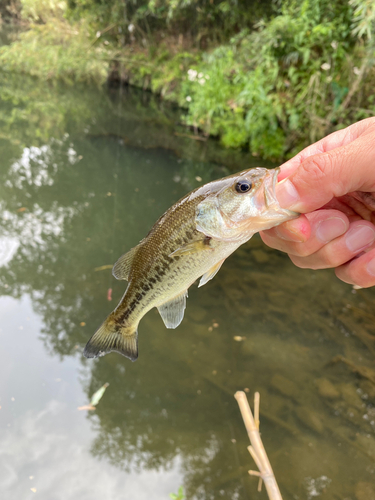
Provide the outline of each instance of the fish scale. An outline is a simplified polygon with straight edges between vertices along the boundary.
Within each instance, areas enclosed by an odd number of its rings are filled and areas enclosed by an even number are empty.
[[[194,228],[194,217],[197,204],[202,201],[202,197],[197,197],[194,203],[190,201],[181,204],[175,212],[176,217],[167,220],[167,224],[160,224],[156,223],[153,229],[145,239],[149,238],[146,245],[140,243],[134,267],[129,275],[130,283],[124,299],[117,310],[120,313],[127,310],[135,303],[142,305],[133,314],[133,321],[137,321],[149,310],[160,303],[159,299],[174,290],[178,293],[182,286],[187,288],[198,278],[202,275],[207,266],[206,260],[212,261],[212,256],[203,252],[194,256],[187,256],[184,260],[180,257],[170,258],[170,254],[182,245],[201,240],[203,235]],[[137,300],[139,288],[143,289],[142,281],[145,271],[147,272],[147,278],[146,285],[150,290],[143,291],[144,295]],[[219,241],[217,247],[221,247],[225,254],[233,253],[228,246]],[[183,214],[183,224],[177,223],[182,220],[179,216],[178,210]],[[170,234],[174,236],[166,240],[166,234]],[[163,280],[166,275],[173,279]],[[151,266],[146,270],[147,263]],[[120,324],[122,318],[117,319]],[[221,249],[215,248],[216,252]],[[186,272],[192,270],[196,272]]]
[[[297,216],[295,212],[280,208],[275,196],[275,186],[277,179],[277,171],[258,168],[244,171],[210,183],[198,188],[185,196],[163,214],[141,242],[118,260],[113,269],[115,278],[128,280],[128,286],[119,304],[88,342],[84,351],[85,357],[98,357],[115,350],[134,361],[138,356],[138,325],[143,316],[153,307],[157,307],[167,328],[176,328],[182,321],[186,304],[187,290],[201,276],[200,286],[213,278],[226,258],[261,229],[267,229]]]

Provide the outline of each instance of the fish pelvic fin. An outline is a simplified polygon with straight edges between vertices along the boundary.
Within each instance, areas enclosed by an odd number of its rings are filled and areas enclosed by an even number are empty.
[[[119,353],[133,361],[135,361],[138,357],[138,334],[136,328],[119,324],[109,316],[107,319],[95,333],[88,342],[85,347],[83,353],[86,358],[94,358],[103,356],[108,353],[114,351]]]
[[[220,269],[225,260],[224,258],[223,260],[219,261],[202,276],[198,286],[198,288],[204,285],[215,276]]]

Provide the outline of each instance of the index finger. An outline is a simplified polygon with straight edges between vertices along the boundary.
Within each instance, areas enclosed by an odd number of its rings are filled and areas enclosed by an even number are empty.
[[[278,177],[279,182],[293,173],[302,163],[308,157],[318,154],[327,152],[350,143],[357,139],[358,137],[374,130],[375,126],[375,118],[371,117],[356,123],[344,129],[334,132],[315,143],[307,147],[291,159],[280,166],[280,173]]]

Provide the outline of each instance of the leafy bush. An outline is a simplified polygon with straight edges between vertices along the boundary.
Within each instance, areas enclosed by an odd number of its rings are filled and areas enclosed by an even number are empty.
[[[221,136],[224,145],[234,147],[249,145],[252,151],[268,157],[278,158],[293,154],[296,150],[353,120],[375,113],[375,107],[370,95],[358,92],[373,75],[374,47],[372,38],[374,33],[374,14],[369,15],[370,6],[375,13],[374,3],[365,1],[367,6],[366,15],[355,15],[361,0],[355,0],[357,9],[353,14],[352,6],[339,1],[305,0],[301,3],[291,1],[282,4],[279,14],[268,22],[262,21],[252,33],[244,32],[203,58],[202,63],[191,69],[182,87],[183,99],[187,108],[186,123],[202,128],[205,132]],[[351,107],[356,93],[356,105]],[[357,36],[364,37],[359,42]]]
[[[86,22],[82,20],[72,25],[65,20],[66,3],[59,0],[22,0],[22,17],[30,21],[30,29],[20,34],[19,39],[9,46],[0,47],[0,63],[3,70],[23,73],[49,80],[58,80],[70,83],[74,81],[89,81],[101,83],[106,80],[111,52],[104,47],[94,45],[95,37]]]
[[[373,89],[375,50],[375,3],[371,0],[298,0],[274,1],[272,16],[269,1],[254,9],[255,0],[141,0],[100,2],[92,0],[69,0],[67,7],[58,0],[22,0],[24,16],[32,20],[31,29],[25,33],[11,46],[0,49],[0,63],[4,69],[21,71],[45,78],[69,81],[104,81],[110,61],[122,80],[150,90],[178,103],[184,108],[182,121],[205,134],[219,136],[226,147],[250,148],[253,154],[275,159],[290,156],[306,145],[334,130],[375,113],[375,101]],[[260,11],[264,18],[259,20]]]
[[[36,22],[41,22],[46,23],[46,22],[57,18],[61,20],[63,19],[67,6],[66,2],[62,0],[21,0],[21,15],[24,20],[28,20]]]
[[[86,18],[98,31],[112,27],[110,35],[123,44],[136,40],[143,41],[150,44],[155,43],[155,34],[157,39],[166,32],[187,36],[191,41],[199,46],[206,43],[228,39],[234,32],[252,24],[263,15],[271,12],[272,0],[264,0],[260,6],[258,0],[132,0],[128,1],[118,0],[108,0],[101,2],[90,0],[68,0],[69,14],[73,19]]]

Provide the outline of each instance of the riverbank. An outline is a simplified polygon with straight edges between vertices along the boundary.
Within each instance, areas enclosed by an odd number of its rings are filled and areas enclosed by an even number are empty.
[[[184,11],[179,2],[160,2],[165,7],[176,4],[172,13],[152,11],[155,2],[139,2],[138,10],[128,13],[126,21],[115,18],[103,7],[99,14],[90,3],[77,2],[68,9],[64,3],[49,3],[48,9],[42,0],[23,0],[23,15],[29,21],[29,29],[10,45],[0,50],[0,63],[3,70],[24,73],[51,81],[103,83],[107,80],[146,89],[180,106],[180,123],[193,128],[194,135],[218,137],[225,147],[248,150],[261,157],[280,160],[291,156],[308,144],[331,132],[358,120],[375,114],[375,103],[373,92],[375,45],[375,6],[365,1],[355,0],[345,5],[338,1],[307,1],[297,5],[290,1],[270,11],[270,5],[240,23],[239,12],[224,26],[224,14],[218,11],[219,6],[230,2],[213,2],[212,8],[190,28],[185,25],[193,11]],[[215,11],[217,27],[222,23],[222,35],[207,16]],[[202,10],[203,2],[193,0],[188,4]],[[244,19],[248,2],[241,2]]]

